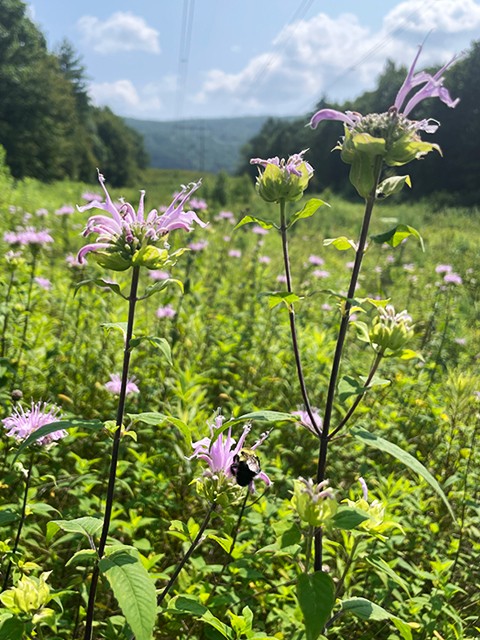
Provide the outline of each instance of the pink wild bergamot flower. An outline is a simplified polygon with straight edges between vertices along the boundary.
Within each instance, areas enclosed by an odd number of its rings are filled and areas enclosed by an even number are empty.
[[[48,424],[56,422],[60,420],[60,409],[55,406],[48,407],[46,403],[39,402],[35,404],[32,400],[31,408],[25,410],[20,405],[14,408],[12,415],[2,420],[4,426],[7,430],[7,435],[14,437],[17,441],[23,441],[40,428]],[[64,430],[60,429],[53,432],[38,439],[37,444],[46,445],[65,437],[68,433]]]

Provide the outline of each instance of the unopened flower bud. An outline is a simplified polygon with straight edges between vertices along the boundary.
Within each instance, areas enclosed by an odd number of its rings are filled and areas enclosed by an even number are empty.
[[[328,486],[328,479],[316,485],[312,479],[306,480],[301,477],[294,481],[294,490],[292,498],[292,505],[297,512],[301,520],[315,527],[321,526],[328,520],[334,516],[337,511],[338,506],[333,491]]]
[[[397,313],[392,305],[388,305],[384,308],[378,307],[378,317],[373,321],[373,325],[369,333],[370,340],[372,344],[377,346],[380,351],[390,350],[395,353],[401,350],[409,341],[413,337],[414,333],[411,323],[412,319],[405,310]]]
[[[313,169],[310,164],[303,159],[303,154],[308,150],[304,150],[297,154],[292,155],[287,160],[276,157],[265,160],[258,158],[254,158],[250,160],[250,164],[257,164],[265,168],[263,171],[259,170],[259,174],[257,178],[257,190],[261,198],[268,202],[273,202],[288,201],[292,202],[300,199],[308,185],[308,183],[313,174]]]

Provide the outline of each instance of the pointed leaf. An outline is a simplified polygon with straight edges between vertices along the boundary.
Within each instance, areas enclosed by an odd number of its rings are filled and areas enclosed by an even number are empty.
[[[307,640],[316,640],[322,632],[328,619],[329,619],[335,601],[333,580],[328,573],[318,571],[313,574],[301,574],[298,579],[296,594],[304,619]]]
[[[85,286],[89,284],[93,284],[103,289],[107,288],[123,299],[128,300],[128,297],[122,294],[120,286],[117,283],[105,280],[100,278],[91,279],[85,280],[75,285],[75,295],[81,286]]]
[[[409,175],[405,175],[403,176],[394,176],[387,178],[380,183],[377,189],[376,197],[380,199],[384,199],[401,191],[405,184],[411,188],[411,181]]]
[[[139,414],[127,414],[134,424],[140,422],[154,426],[160,426],[166,423],[171,424],[178,428],[184,437],[188,448],[191,448],[191,433],[187,424],[180,419],[155,412],[146,412]]]
[[[23,640],[25,631],[26,631],[24,623],[16,617],[10,617],[3,620],[0,624],[0,636],[2,640]]]
[[[308,200],[304,206],[300,211],[294,213],[290,218],[287,228],[291,227],[300,219],[311,217],[313,215],[324,205],[329,207],[330,205],[322,200],[317,198],[313,198]]]
[[[183,284],[180,280],[171,278],[167,278],[167,279],[160,281],[155,282],[154,284],[146,287],[144,295],[138,298],[138,300],[142,300],[147,298],[157,292],[161,291],[167,287],[171,284],[177,285],[183,293],[184,289]]]
[[[423,252],[425,250],[423,239],[417,230],[408,225],[400,224],[388,231],[377,235],[371,236],[371,238],[375,243],[380,244],[385,243],[395,248],[397,246],[406,238],[410,236],[413,236],[419,240]]]
[[[364,444],[388,453],[396,458],[426,481],[436,492],[444,502],[452,518],[455,519],[452,508],[446,496],[438,482],[423,465],[421,462],[398,446],[372,433],[360,428],[352,428],[351,432],[353,436]]]
[[[252,421],[258,421],[277,422],[288,421],[293,422],[298,420],[298,418],[289,413],[265,410],[267,411],[254,411],[232,419],[224,423],[227,427],[241,422]]]
[[[111,330],[115,331],[118,331],[122,333],[124,339],[126,338],[127,324],[127,322],[116,322],[114,323],[102,323],[101,325],[105,330],[107,337]]]
[[[88,420],[72,419],[70,420],[62,420],[44,425],[32,433],[22,442],[17,451],[13,460],[12,465],[24,449],[37,440],[58,430],[67,430],[71,428],[77,428],[98,431],[103,428],[103,423],[96,419]]]
[[[172,366],[173,364],[171,350],[170,346],[167,340],[163,338],[152,336],[142,336],[131,339],[129,344],[130,348],[135,348],[142,342],[146,341],[159,350],[164,356],[168,363]]]
[[[292,292],[268,292],[260,295],[264,296],[268,296],[268,300],[269,308],[271,309],[282,303],[290,310],[294,302],[301,300],[302,298]]]
[[[389,619],[393,616],[389,612],[378,605],[362,597],[354,597],[341,602],[341,606],[343,611],[349,612],[363,620],[384,620]]]
[[[235,636],[233,630],[215,617],[206,607],[190,597],[182,596],[175,596],[169,603],[168,612],[189,613],[216,629],[222,636],[228,640],[234,640]]]
[[[108,555],[101,559],[99,563],[100,570],[106,577],[119,604],[125,618],[137,640],[152,640],[156,614],[156,595],[155,584],[133,549],[115,549],[112,553],[106,548]]]
[[[364,521],[369,519],[369,515],[358,509],[340,506],[336,514],[332,517],[330,521],[333,527],[346,530],[350,530],[355,528]]]
[[[254,222],[259,225],[263,228],[268,230],[275,226],[273,222],[265,220],[259,217],[248,215],[242,218],[235,226],[233,230],[235,230],[246,224]]]
[[[355,242],[353,240],[349,239],[345,236],[339,236],[341,237],[324,239],[322,244],[325,246],[333,245],[336,249],[340,251],[344,251],[350,249],[356,251],[357,247]]]
[[[77,533],[83,535],[90,541],[103,527],[103,521],[102,519],[86,516],[71,520],[54,520],[48,523],[48,537],[50,538],[59,530],[69,533]]]

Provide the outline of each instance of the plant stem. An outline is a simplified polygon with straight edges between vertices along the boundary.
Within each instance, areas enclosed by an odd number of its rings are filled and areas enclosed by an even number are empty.
[[[315,420],[313,411],[310,404],[303,372],[297,336],[296,327],[295,312],[292,304],[288,306],[292,345],[296,364],[297,374],[306,411],[313,427],[320,438],[320,427]],[[280,202],[280,231],[282,240],[282,244],[285,274],[286,278],[287,291],[292,294],[292,288],[290,264],[288,245],[285,204],[283,198]]]
[[[210,504],[209,508],[202,524],[196,536],[185,555],[179,563],[173,573],[169,581],[164,589],[157,599],[157,605],[160,605],[174,584],[179,574],[195,550],[198,545],[205,530],[208,525],[211,516],[216,507],[216,502],[214,499]]]
[[[365,200],[365,211],[349,287],[340,325],[330,377],[320,442],[317,470],[317,483],[322,482],[325,478],[329,431],[332,415],[337,382],[346,335],[349,323],[350,311],[354,297],[367,240],[368,231],[376,196],[376,191],[382,167],[382,159],[379,155],[375,160],[374,183],[371,192]],[[320,571],[322,567],[322,528],[318,528],[315,535],[315,558],[314,567],[315,571]]]
[[[133,266],[129,302],[129,307],[124,352],[121,386],[116,421],[116,430],[114,434],[106,499],[103,525],[98,550],[98,558],[92,574],[87,611],[84,639],[91,640],[96,591],[99,577],[99,566],[98,562],[103,556],[106,544],[113,506],[115,485],[121,435],[126,396],[126,391],[131,352],[130,343],[132,338],[140,268]]]
[[[5,357],[6,351],[6,336],[9,318],[10,314],[9,307],[10,298],[14,280],[15,272],[12,268],[5,298],[5,312],[2,330],[1,336],[1,340],[0,357]]]
[[[350,418],[353,414],[363,398],[369,385],[373,378],[383,357],[383,351],[379,351],[376,355],[370,371],[366,380],[364,386],[366,390],[362,393],[358,395],[350,408],[344,417],[339,424],[330,434],[329,439],[331,440],[347,423]]]
[[[30,277],[28,288],[25,312],[25,319],[17,357],[17,366],[12,385],[14,388],[18,377],[20,366],[20,361],[25,345],[28,330],[30,311],[31,313],[31,302],[34,280],[36,269],[38,253],[38,249],[32,249],[32,259]],[[24,375],[26,370],[26,366],[23,374]]]
[[[34,454],[32,451],[26,479],[20,520],[12,552],[12,556],[16,554],[18,547],[24,522],[30,484],[31,474],[33,466]],[[12,559],[10,559],[5,573],[1,591],[3,592],[7,587],[12,566]]]

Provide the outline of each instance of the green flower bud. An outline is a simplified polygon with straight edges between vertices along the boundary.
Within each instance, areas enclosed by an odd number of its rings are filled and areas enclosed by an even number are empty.
[[[333,517],[337,511],[338,507],[333,491],[328,488],[328,481],[326,480],[318,484],[314,484],[312,479],[307,480],[300,478],[294,481],[294,490],[291,502],[301,520],[315,527],[322,526],[327,521]]]
[[[266,202],[295,201],[300,199],[308,185],[309,181],[313,174],[313,169],[310,164],[303,159],[303,154],[308,150],[305,150],[297,154],[292,155],[287,160],[276,157],[265,160],[258,158],[251,159],[249,163],[264,166],[263,172],[260,168],[256,186],[259,194]]]
[[[45,583],[51,572],[45,572],[38,578],[25,576],[19,580],[17,586],[9,589],[0,595],[0,600],[4,606],[16,615],[23,614],[33,614],[39,611],[50,599],[50,591],[49,586]]]
[[[384,308],[378,306],[378,315],[373,322],[373,325],[369,332],[369,336],[371,344],[376,346],[378,351],[388,351],[393,352],[388,355],[393,355],[402,350],[415,334],[411,325],[412,320],[406,310],[396,314],[393,305],[388,305]]]

